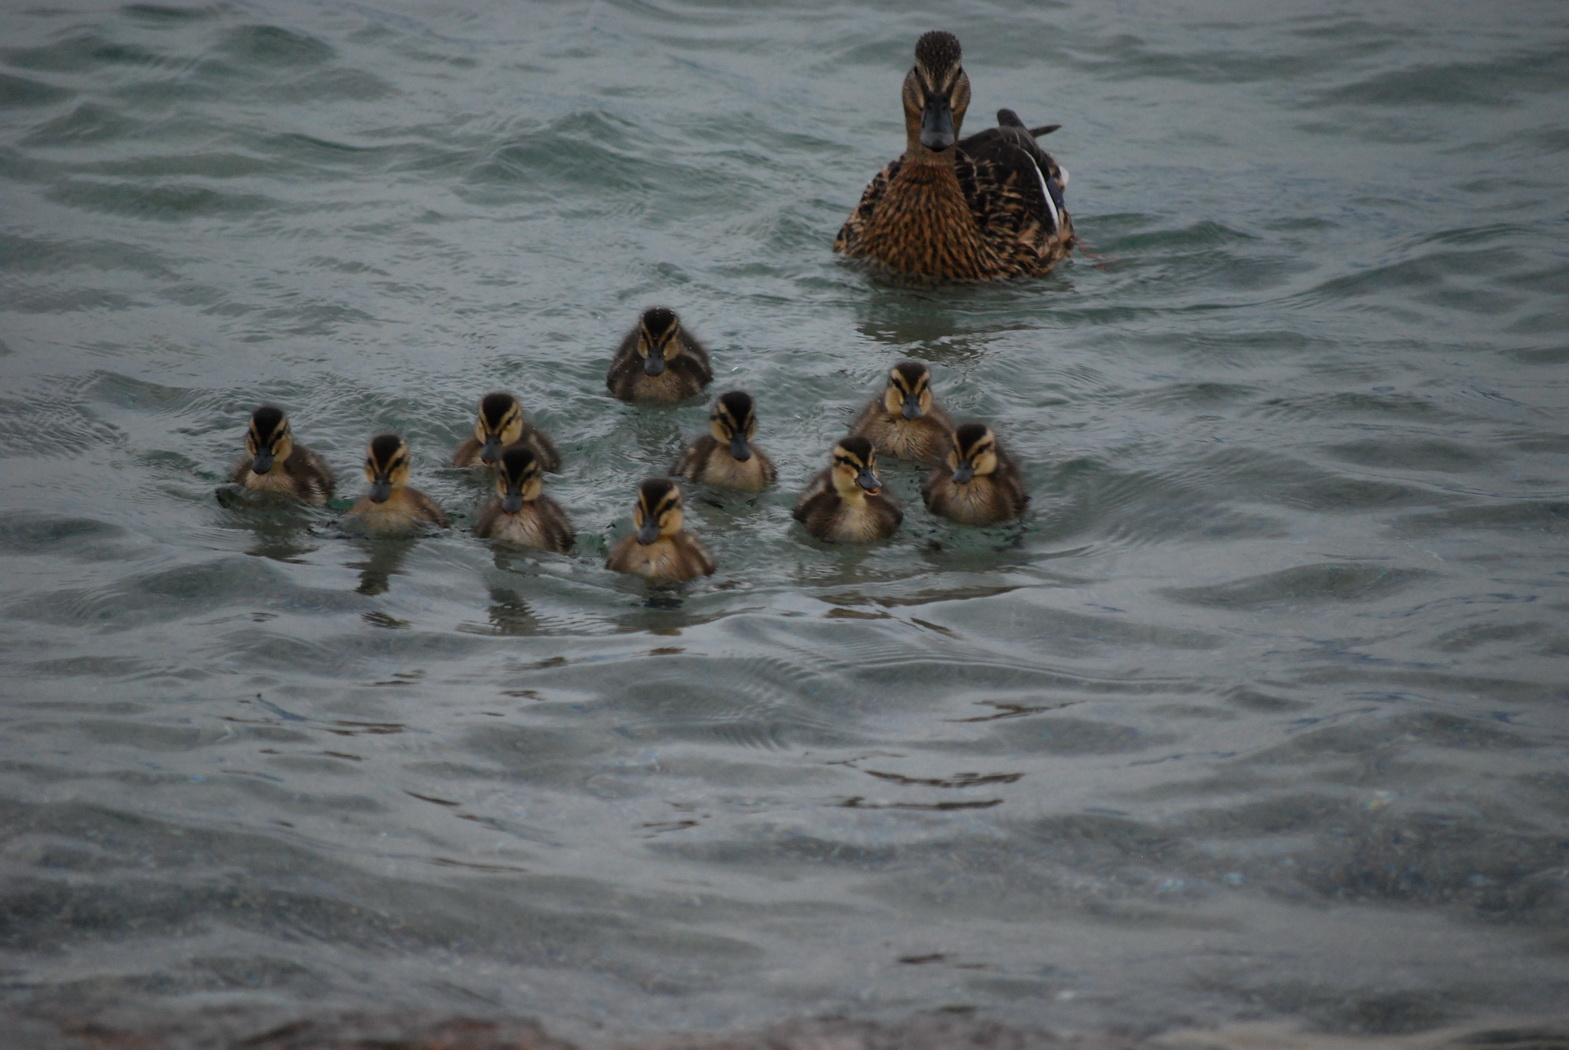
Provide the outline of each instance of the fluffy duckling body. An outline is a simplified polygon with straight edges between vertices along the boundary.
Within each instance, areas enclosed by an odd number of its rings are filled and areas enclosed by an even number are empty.
[[[423,523],[446,528],[449,523],[444,512],[430,497],[408,485],[410,453],[406,443],[398,434],[384,433],[373,438],[368,446],[364,474],[371,488],[350,510],[344,522],[370,535],[385,537],[412,535]]]
[[[294,442],[290,425],[282,409],[273,405],[262,405],[255,410],[249,424],[246,439],[247,457],[237,460],[231,472],[230,481],[252,491],[272,493],[290,497],[313,506],[325,507],[335,491],[335,478],[329,467],[311,450]]]
[[[481,511],[474,526],[476,536],[563,553],[569,552],[575,539],[575,530],[561,507],[542,492],[542,468],[536,454],[524,444],[514,444],[502,450],[496,461],[496,496]]]
[[[953,424],[945,412],[936,405],[930,387],[930,371],[924,364],[905,360],[891,369],[884,393],[869,402],[851,428],[851,433],[866,437],[877,451],[896,457],[931,463],[940,461],[948,449]]]
[[[607,375],[607,388],[618,399],[639,402],[673,403],[700,393],[713,379],[707,350],[683,328],[675,312],[665,307],[653,307],[644,312],[638,323],[623,339]]]
[[[541,470],[554,473],[559,472],[560,458],[556,447],[547,435],[526,421],[520,404],[514,395],[506,392],[494,392],[484,396],[480,401],[473,433],[460,444],[453,457],[453,467],[493,466],[498,460],[502,449],[521,442],[533,452]]]
[[[960,63],[960,44],[952,34],[934,30],[923,35],[915,46],[915,64],[906,77],[901,91],[907,134],[906,152],[874,177],[835,240],[834,251],[847,257],[870,260],[898,273],[944,280],[985,280],[1046,274],[1075,244],[1072,224],[1062,198],[1068,174],[1034,140],[1056,127],[1028,128],[1010,109],[998,112],[999,126],[962,140],[957,137],[971,97],[970,83]]]
[[[852,435],[840,440],[833,449],[831,464],[810,481],[791,513],[814,537],[831,542],[866,542],[888,538],[902,522],[902,511],[893,497],[882,490],[882,484],[875,472],[875,452],[868,438]]]
[[[671,473],[695,481],[752,492],[760,491],[775,481],[776,470],[769,457],[752,443],[757,427],[752,398],[743,391],[730,391],[717,398],[710,415],[710,432],[698,438],[671,466]]]
[[[1020,517],[1029,502],[1018,468],[1001,447],[991,429],[984,424],[970,422],[956,428],[946,461],[933,468],[922,486],[922,497],[929,510],[960,523],[982,526]]]
[[[611,570],[640,575],[652,582],[675,582],[713,573],[718,565],[712,555],[696,537],[683,529],[684,516],[679,485],[667,478],[650,478],[641,483],[634,515],[635,533],[624,537],[611,552],[606,564]]]

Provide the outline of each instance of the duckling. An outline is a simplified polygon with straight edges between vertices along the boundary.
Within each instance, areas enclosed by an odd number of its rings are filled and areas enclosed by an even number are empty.
[[[1034,140],[1057,127],[1030,128],[1009,109],[998,111],[998,126],[962,140],[957,137],[971,97],[970,81],[961,65],[959,40],[949,32],[934,31],[924,34],[915,45],[915,63],[903,82],[902,98],[907,136],[906,151],[874,177],[834,241],[834,251],[849,258],[871,260],[894,272],[945,280],[984,280],[1043,275],[1071,251],[1076,239],[1063,197],[1068,175]]]
[[[922,486],[922,497],[929,510],[963,524],[985,525],[1020,517],[1029,501],[1017,466],[1001,447],[990,427],[978,422],[967,422],[956,429],[946,461],[933,468]]]
[[[932,463],[940,461],[948,447],[953,424],[945,412],[935,404],[930,388],[930,371],[924,364],[905,360],[892,368],[882,396],[871,399],[851,428],[851,433],[867,437],[878,451],[897,457]]]
[[[776,470],[769,457],[750,442],[757,428],[752,399],[747,393],[737,390],[725,393],[716,400],[710,414],[710,433],[698,438],[671,466],[670,473],[696,481],[753,492],[760,491],[776,479]]]
[[[452,465],[456,467],[493,466],[496,462],[503,447],[522,442],[533,451],[541,470],[553,473],[559,472],[560,458],[556,447],[546,434],[525,421],[521,406],[516,397],[507,392],[493,392],[481,398],[473,434],[462,442],[454,455]]]
[[[614,396],[623,400],[643,402],[672,403],[698,394],[711,382],[712,374],[708,354],[702,345],[683,329],[675,312],[665,307],[653,307],[644,312],[638,324],[624,338],[607,375],[607,387]]]
[[[383,433],[373,438],[369,444],[363,473],[371,485],[370,491],[351,508],[345,520],[368,534],[380,536],[402,536],[413,533],[423,522],[448,528],[447,516],[434,501],[418,490],[407,486],[410,455],[406,442],[396,433]]]
[[[888,538],[902,522],[903,512],[892,496],[882,491],[882,484],[875,472],[875,453],[869,439],[853,435],[844,438],[834,447],[830,466],[813,478],[793,508],[792,515],[815,537],[830,542],[864,542]]]
[[[542,493],[542,467],[534,451],[523,444],[513,444],[502,450],[496,461],[496,496],[482,509],[474,525],[476,536],[564,553],[570,550],[576,537],[573,526],[558,504]]]
[[[251,417],[246,438],[247,457],[237,460],[231,472],[230,481],[252,491],[275,493],[292,497],[312,506],[325,507],[334,493],[335,479],[331,470],[319,456],[305,446],[294,443],[289,423],[282,409],[274,405],[266,404],[257,408]]]
[[[674,582],[714,573],[718,564],[703,544],[690,532],[684,531],[681,493],[677,483],[667,478],[649,478],[640,484],[634,518],[636,533],[623,537],[605,562],[608,569],[641,575],[653,582]]]

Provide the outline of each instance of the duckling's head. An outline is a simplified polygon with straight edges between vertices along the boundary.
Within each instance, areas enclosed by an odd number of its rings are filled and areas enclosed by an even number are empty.
[[[286,416],[281,408],[268,404],[256,409],[249,423],[246,441],[247,452],[253,457],[251,470],[258,475],[266,475],[277,464],[287,460],[293,449],[291,432]]]
[[[634,512],[634,522],[637,527],[636,541],[643,545],[650,545],[660,538],[673,535],[681,530],[684,520],[681,493],[677,484],[669,478],[648,478],[639,485],[637,505]]]
[[[642,356],[645,374],[653,376],[661,375],[667,362],[681,353],[680,322],[675,312],[666,307],[652,307],[645,311],[640,320],[638,335],[637,352]]]
[[[883,485],[875,472],[875,456],[872,444],[867,438],[858,435],[843,438],[835,446],[832,453],[832,479],[835,490],[842,498],[860,498],[862,491],[869,494],[877,494]]]
[[[513,445],[502,450],[496,462],[496,489],[501,499],[502,510],[508,513],[517,513],[526,501],[537,499],[542,489],[541,470],[534,452],[524,445]]]
[[[755,434],[757,428],[752,399],[747,393],[740,391],[729,391],[717,399],[711,412],[710,432],[717,441],[728,445],[731,456],[739,462],[747,462],[751,457],[750,440]]]
[[[904,361],[896,365],[890,372],[884,395],[885,408],[889,415],[902,415],[903,419],[914,420],[923,417],[931,408],[933,399],[930,389],[930,372],[926,365],[911,361]]]
[[[409,473],[409,450],[405,441],[396,433],[383,433],[373,438],[368,447],[364,473],[371,486],[368,498],[375,503],[386,502],[393,490],[406,484]]]
[[[959,42],[953,34],[942,31],[929,31],[919,38],[915,48],[915,64],[905,78],[902,95],[906,121],[909,150],[920,159],[951,158],[971,95],[970,83],[960,63],[961,51]]]
[[[475,438],[482,443],[480,454],[481,462],[487,465],[494,464],[503,448],[517,441],[522,435],[524,420],[520,404],[512,394],[505,392],[494,392],[484,396],[480,403],[474,431]]]
[[[998,464],[997,445],[995,436],[990,428],[981,423],[969,422],[958,426],[952,437],[952,445],[947,461],[952,471],[952,481],[957,484],[967,484],[976,476],[990,475],[996,471]]]

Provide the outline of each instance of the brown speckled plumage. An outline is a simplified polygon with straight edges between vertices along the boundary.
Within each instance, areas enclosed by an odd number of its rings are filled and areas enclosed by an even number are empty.
[[[959,44],[950,33],[925,33],[916,46],[916,64],[906,77],[903,94],[907,133],[907,150],[874,177],[835,240],[834,250],[850,258],[869,260],[897,273],[947,280],[983,280],[1043,274],[1071,251],[1074,241],[1072,222],[1061,200],[1067,174],[1034,140],[1054,128],[1028,129],[1010,109],[998,112],[999,126],[959,141],[957,137],[970,97],[969,81],[959,62]]]

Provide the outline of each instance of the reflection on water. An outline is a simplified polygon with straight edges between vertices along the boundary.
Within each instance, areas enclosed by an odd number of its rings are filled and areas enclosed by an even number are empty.
[[[793,12],[685,4],[435,8],[44,7],[0,13],[1,284],[0,621],[8,688],[0,705],[0,923],[7,1021],[36,1044],[302,1045],[340,1033],[455,1044],[499,1014],[590,1044],[684,1030],[767,1030],[769,1045],[1036,1045],[1038,1028],[1156,1033],[1233,1024],[1204,1038],[1249,1047],[1258,1021],[1331,1034],[1487,1045],[1484,1019],[1562,1009],[1569,907],[1566,846],[1565,426],[1561,120],[1569,19],[1554,5],[1372,13],[1315,2],[1274,12],[1091,5]],[[1085,250],[1047,280],[936,288],[871,277],[834,261],[829,241],[868,178],[900,149],[899,86],[915,34],[940,23],[963,38],[976,127],[1002,104],[1051,123]],[[884,464],[907,519],[883,544],[823,545],[790,519],[793,500],[896,360],[925,361],[952,416],[989,421],[1019,460],[1033,500],[1020,522],[969,530],[925,513],[919,466]],[[251,409],[283,402],[303,438],[346,478],[378,430],[408,437],[416,483],[450,513],[455,527],[404,541],[347,537],[329,511],[258,499],[224,483]],[[642,478],[663,473],[726,389],[749,390],[780,484],[755,496],[691,488],[687,521],[719,557],[715,576],[664,589],[604,569]],[[490,544],[468,532],[491,480],[445,466],[484,391],[511,388],[564,455],[548,486],[580,530],[570,556]],[[710,343],[714,388],[680,406],[623,405],[603,388],[611,353],[638,310],[667,302]],[[1516,1029],[1492,1041],[1558,1046],[1562,1031]]]

